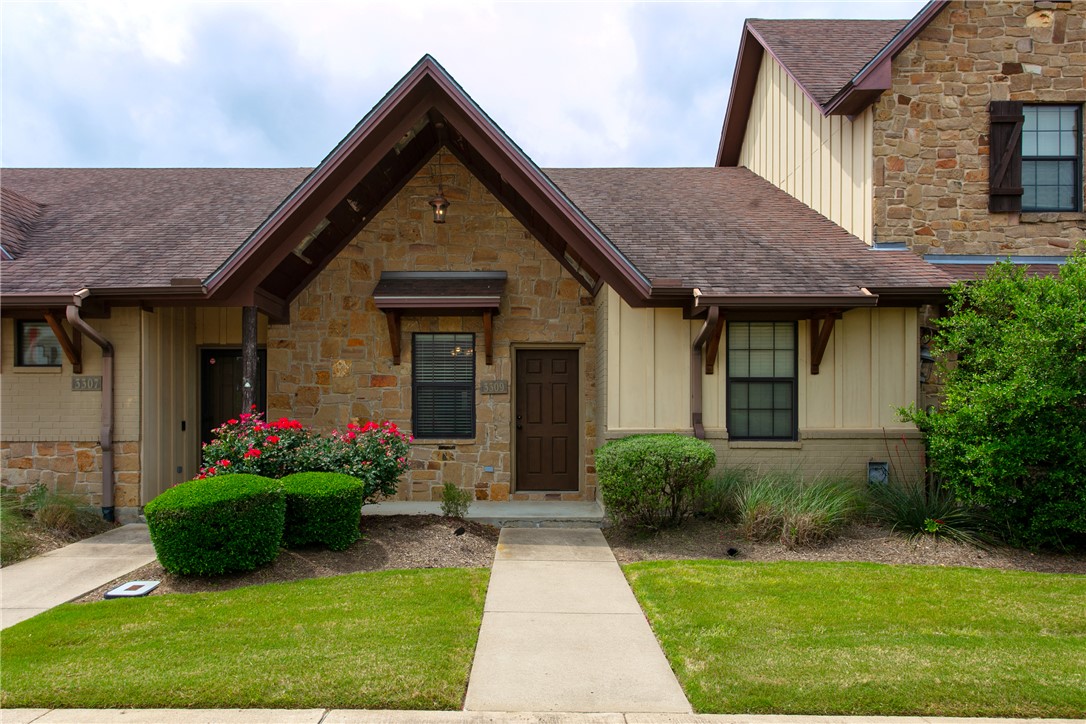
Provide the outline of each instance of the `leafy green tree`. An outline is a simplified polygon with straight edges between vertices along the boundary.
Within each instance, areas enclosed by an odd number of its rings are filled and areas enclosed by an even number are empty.
[[[949,315],[939,321],[932,345],[942,358],[953,360],[940,365],[945,382],[944,400],[938,410],[905,412],[925,433],[932,467],[961,499],[987,507],[1009,541],[1026,546],[1080,547],[1086,544],[1086,247],[1051,277],[1026,277],[1022,268],[1006,262],[993,266],[985,279],[953,287]]]

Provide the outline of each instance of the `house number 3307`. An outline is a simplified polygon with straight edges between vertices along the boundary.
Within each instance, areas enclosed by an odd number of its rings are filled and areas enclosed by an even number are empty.
[[[102,390],[102,376],[72,376],[72,391],[98,391]]]

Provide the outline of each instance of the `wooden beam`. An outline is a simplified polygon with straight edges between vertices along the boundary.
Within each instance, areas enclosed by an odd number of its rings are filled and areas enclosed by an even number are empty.
[[[819,375],[819,367],[832,332],[837,314],[832,313],[824,315],[811,317],[809,334],[811,345],[811,375]]]
[[[61,322],[62,314],[58,317],[57,313],[52,310],[46,310],[43,315],[57,339],[73,369],[73,374],[82,374],[81,354],[82,342],[82,337],[79,329],[73,330],[73,335],[69,337]]]
[[[388,327],[394,365],[401,365],[401,337],[400,314],[399,310],[390,310],[386,312],[386,319]]]
[[[726,318],[725,313],[720,313],[715,322],[712,329],[711,334],[706,343],[706,367],[705,374],[712,375],[718,355],[720,342]]]
[[[485,348],[485,361],[487,365],[493,365],[493,310],[485,310],[483,313]]]
[[[250,413],[256,404],[256,396],[258,381],[258,312],[256,306],[244,306],[242,310],[242,391],[242,413]]]

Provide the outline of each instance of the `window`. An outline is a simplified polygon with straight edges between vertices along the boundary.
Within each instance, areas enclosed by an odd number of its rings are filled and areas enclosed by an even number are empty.
[[[727,426],[730,439],[779,440],[796,440],[796,412],[797,326],[795,322],[729,322],[727,332],[728,395]]]
[[[475,357],[474,334],[433,334],[415,333],[413,337],[413,430],[415,438],[430,439],[475,438]]]
[[[63,355],[60,344],[49,325],[45,322],[18,321],[16,329],[16,366],[29,367],[61,367]]]
[[[1081,209],[1082,184],[1081,108],[1077,106],[1037,105],[1024,105],[1023,109],[1022,148],[1022,210],[1027,211],[1077,211]]]

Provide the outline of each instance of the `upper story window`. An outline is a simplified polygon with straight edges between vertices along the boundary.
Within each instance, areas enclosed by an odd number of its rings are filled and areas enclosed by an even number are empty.
[[[797,394],[797,324],[793,322],[728,322],[727,334],[728,387],[727,392],[728,436],[734,440],[797,440],[796,398]]]
[[[1072,105],[1023,105],[1022,147],[1022,211],[1081,211],[1083,157],[1082,152],[1081,107]]]
[[[413,403],[413,437],[424,439],[469,439],[475,437],[475,334],[417,333],[413,335],[412,365]]]
[[[21,320],[16,323],[16,354],[15,365],[23,367],[62,367],[63,353],[59,342],[49,325],[45,322],[25,321]]]

